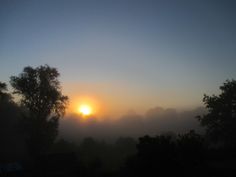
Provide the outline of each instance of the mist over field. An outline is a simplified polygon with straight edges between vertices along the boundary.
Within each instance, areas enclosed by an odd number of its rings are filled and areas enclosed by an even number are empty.
[[[198,108],[186,111],[177,111],[176,109],[170,108],[165,109],[161,107],[156,107],[154,108],[148,109],[144,115],[139,115],[132,111],[128,112],[119,118],[114,120],[112,117],[107,117],[99,120],[99,118],[93,117],[84,118],[77,115],[69,115],[60,121],[59,134],[62,137],[69,140],[78,141],[86,137],[92,137],[96,139],[104,140],[113,141],[120,137],[130,137],[137,138],[143,135],[155,135],[169,133],[177,134],[181,133],[185,133],[192,129],[194,129],[200,133],[203,133],[203,130],[200,126],[196,116],[203,115],[207,111],[202,107],[198,107]]]

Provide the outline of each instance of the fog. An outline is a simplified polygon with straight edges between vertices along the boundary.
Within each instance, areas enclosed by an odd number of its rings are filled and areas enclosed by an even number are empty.
[[[204,114],[205,109],[201,107],[186,111],[177,111],[176,109],[170,108],[155,107],[145,111],[147,112],[143,115],[138,114],[133,111],[129,111],[118,119],[114,119],[111,117],[102,119],[94,117],[89,117],[85,119],[77,115],[70,115],[62,119],[61,120],[59,128],[59,136],[68,140],[75,141],[79,141],[86,137],[92,137],[98,139],[109,141],[115,140],[119,137],[130,137],[137,138],[146,134],[151,135],[163,134],[168,133],[184,133],[192,129],[194,129],[200,133],[204,130],[200,127],[196,116]]]

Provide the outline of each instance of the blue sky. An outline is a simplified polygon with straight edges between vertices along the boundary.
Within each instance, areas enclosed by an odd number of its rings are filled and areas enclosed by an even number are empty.
[[[69,0],[44,0],[40,1],[32,0],[1,0],[0,5],[0,80],[8,83],[10,75],[18,75],[26,65],[35,66],[46,64],[57,67],[61,75],[64,90],[72,97],[76,95],[97,95],[101,98],[106,97],[105,102],[111,101],[112,107],[121,107],[122,111],[130,109],[145,109],[155,106],[174,107],[179,108],[199,106],[204,93],[212,94],[217,92],[220,85],[227,79],[236,78],[236,19],[236,2],[227,0],[155,0],[102,0],[98,1],[94,0],[81,1]]]

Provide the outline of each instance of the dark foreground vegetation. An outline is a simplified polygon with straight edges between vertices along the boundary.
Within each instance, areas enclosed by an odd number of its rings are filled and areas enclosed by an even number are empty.
[[[210,96],[204,95],[203,101],[208,112],[202,116],[196,116],[200,123],[205,129],[205,134],[199,134],[192,130],[184,134],[179,135],[172,133],[154,136],[153,137],[146,135],[137,139],[126,137],[118,138],[115,143],[108,143],[90,138],[85,138],[80,144],[57,138],[59,120],[64,114],[68,98],[61,93],[60,83],[58,79],[59,74],[57,70],[46,65],[35,68],[30,67],[26,67],[20,75],[12,77],[10,82],[13,90],[13,94],[18,94],[17,98],[18,102],[14,101],[13,96],[7,90],[7,84],[0,82],[0,176],[45,177],[98,177],[102,176],[121,177],[147,177],[151,176],[190,177],[231,177],[236,176],[236,80],[228,80],[220,87],[221,93],[217,97],[216,95]]]

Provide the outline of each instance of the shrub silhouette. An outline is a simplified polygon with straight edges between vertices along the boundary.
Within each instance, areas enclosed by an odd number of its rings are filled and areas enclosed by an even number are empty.
[[[204,176],[204,163],[205,158],[204,156],[205,152],[205,148],[203,145],[203,138],[199,135],[192,131],[189,132],[178,136],[176,140],[172,139],[172,137],[167,135],[162,135],[154,137],[146,136],[139,138],[139,142],[137,145],[137,149],[138,151],[136,155],[130,157],[127,161],[125,171],[130,176],[185,176]]]
[[[129,175],[130,176],[160,176],[164,175],[166,176],[170,176],[176,173],[177,168],[178,170],[178,165],[176,159],[176,145],[172,140],[170,136],[165,136],[161,135],[161,136],[152,137],[148,136],[146,136],[139,138],[139,142],[137,145],[137,149],[138,151],[136,155],[128,159],[126,166],[126,171]],[[168,170],[168,169],[172,169],[173,170]]]

